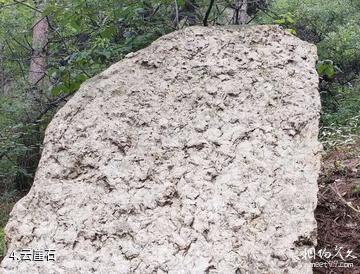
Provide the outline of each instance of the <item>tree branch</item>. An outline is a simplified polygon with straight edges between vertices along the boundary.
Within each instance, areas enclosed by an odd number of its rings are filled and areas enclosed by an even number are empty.
[[[204,18],[203,20],[203,24],[204,26],[208,26],[208,19],[210,15],[212,8],[214,4],[215,0],[210,0],[210,2]]]
[[[18,64],[22,73],[22,75],[25,81],[26,81],[26,79],[25,72],[21,63],[19,62],[21,61],[15,60]],[[13,50],[7,40],[5,40],[5,42],[7,45],[13,56],[15,57],[15,54]]]
[[[66,102],[67,100],[65,99],[72,95],[75,93],[69,93],[65,95],[58,98],[53,101],[48,103],[46,108],[40,113],[32,123],[38,123],[38,122],[47,112],[56,107],[57,107],[60,102],[64,101]]]
[[[13,0],[16,4],[20,4],[29,8],[40,13],[44,12],[28,4],[23,1]]]
[[[178,7],[177,0],[174,0],[175,12],[175,25],[176,29],[178,29],[179,21],[179,11]]]

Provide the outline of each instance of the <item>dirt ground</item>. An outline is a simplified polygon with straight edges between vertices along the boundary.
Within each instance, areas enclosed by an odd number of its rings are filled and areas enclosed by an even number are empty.
[[[360,139],[357,144],[338,148],[329,151],[323,155],[322,164],[322,170],[319,181],[318,205],[315,214],[318,226],[318,245],[316,249],[316,258],[314,262],[314,274],[360,274]]]

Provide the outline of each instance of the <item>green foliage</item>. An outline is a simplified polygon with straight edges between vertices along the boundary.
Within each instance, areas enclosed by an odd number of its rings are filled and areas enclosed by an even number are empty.
[[[162,14],[167,11],[163,1],[117,1],[113,0],[97,1],[92,0],[58,1],[48,1],[45,12],[51,19],[51,25],[56,31],[51,32],[50,41],[54,41],[49,45],[53,57],[49,62],[49,71],[52,78],[52,84],[50,88],[54,96],[64,93],[70,93],[76,91],[84,80],[96,74],[113,63],[120,60],[126,54],[144,47],[160,36],[172,30],[166,24],[166,18]]]
[[[360,30],[359,26],[360,14],[360,1],[344,0],[336,0],[332,1],[322,0],[274,0],[270,8],[270,13],[273,17],[263,14],[257,20],[261,23],[275,23],[274,19],[281,19],[280,23],[286,21],[286,15],[290,16],[292,24],[297,31],[300,38],[316,43],[318,47],[318,53],[321,60],[332,60],[335,64],[341,68],[358,59],[360,43]]]
[[[294,35],[297,35],[297,33],[295,29],[294,30],[294,26],[295,20],[294,22],[293,15],[289,12],[288,12],[284,14],[275,15],[277,16],[273,18],[273,23],[281,26],[284,27],[286,31]]]
[[[280,25],[284,25],[282,26],[286,25],[288,26],[294,24],[293,15],[291,13],[287,12],[286,14],[280,14],[279,18],[274,20],[274,23]]]
[[[24,132],[26,126],[22,123],[21,118],[24,114],[26,105],[23,101],[22,95],[18,94],[19,95],[5,96],[1,96],[0,107],[0,155],[3,155],[0,160],[0,182],[2,182],[3,186],[0,185],[0,188],[10,184],[20,172],[26,173],[26,171],[18,167],[17,159],[26,153],[28,149],[21,141],[21,138]],[[9,186],[10,190],[11,186]]]
[[[338,145],[354,143],[355,141],[354,137],[360,134],[360,83],[355,82],[353,86],[349,86],[337,85],[337,88],[331,87],[333,94],[332,96],[328,91],[322,91],[323,107],[321,117],[321,128],[320,139],[323,143],[325,147],[331,147]],[[335,109],[333,109],[334,105],[325,100],[330,100],[331,103],[335,101]]]
[[[343,70],[352,70],[354,66],[360,66],[360,32],[359,19],[356,21],[351,20],[343,25],[338,26],[334,26],[334,28],[331,32],[327,33],[323,40],[318,44],[319,56],[323,59],[327,58],[331,60],[336,64]],[[357,12],[360,14],[360,11]]]
[[[316,68],[317,68],[317,71],[320,76],[325,76],[329,78],[333,78],[335,74],[335,70],[334,68],[333,61],[331,60],[322,60],[324,61],[319,61]]]
[[[0,227],[0,256],[3,256],[5,251],[5,236],[3,227]]]
[[[4,255],[5,245],[5,239],[4,228],[8,220],[10,212],[11,211],[14,204],[19,198],[19,197],[15,191],[11,191],[9,192],[4,192],[0,197],[0,259],[1,261],[1,256]]]

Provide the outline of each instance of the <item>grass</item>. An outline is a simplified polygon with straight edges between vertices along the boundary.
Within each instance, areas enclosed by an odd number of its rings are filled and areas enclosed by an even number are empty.
[[[0,263],[3,258],[5,250],[5,237],[4,228],[8,220],[11,211],[14,205],[25,193],[21,194],[17,192],[13,191],[9,192],[5,191],[2,189],[0,189],[0,194],[2,191],[2,193],[0,197]]]
[[[0,227],[0,257],[4,256],[5,248],[5,239],[4,228],[2,227]]]

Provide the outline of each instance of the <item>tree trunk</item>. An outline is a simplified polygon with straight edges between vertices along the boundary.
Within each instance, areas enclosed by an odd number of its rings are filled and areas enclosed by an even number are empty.
[[[5,81],[6,83],[4,68],[3,59],[4,53],[3,55],[4,50],[4,46],[2,46],[0,50],[0,71],[1,69],[0,76],[1,93],[0,95],[5,95]]]
[[[30,66],[29,71],[29,77],[28,79],[30,84],[34,87],[41,88],[43,83],[44,78],[46,74],[46,55],[48,40],[48,23],[47,18],[43,16],[41,12],[36,12],[35,17],[34,24],[32,28],[32,53]],[[44,5],[44,1],[39,1],[36,8],[39,10],[43,10]]]
[[[27,149],[26,153],[20,156],[17,160],[19,171],[15,179],[16,188],[21,191],[27,190],[31,186],[33,179],[40,157],[41,131],[40,123],[37,119],[43,108],[46,102],[46,98],[43,94],[45,86],[47,48],[48,42],[48,29],[49,27],[47,19],[41,12],[44,8],[46,0],[37,0],[39,1],[34,1],[36,5],[36,11],[34,15],[34,23],[32,29],[32,52],[28,76],[29,88],[26,89],[26,98],[27,108],[26,115],[23,122],[28,126],[28,130],[24,132],[21,138],[24,145]]]
[[[179,28],[179,24],[182,20],[187,19],[183,22],[182,26],[187,25],[191,25],[189,26],[196,25],[197,23],[196,10],[198,7],[196,0],[185,0],[183,8],[179,8],[177,1],[175,1],[174,6],[174,11],[172,15],[171,13],[171,19],[174,23],[174,27]]]
[[[239,23],[242,25],[246,24],[247,20],[247,15],[248,1],[246,0],[242,0],[242,4],[240,8],[239,15]]]
[[[234,24],[239,25],[239,24],[243,25],[247,23],[247,19],[248,15],[247,14],[248,4],[248,0],[235,0],[234,17]]]

